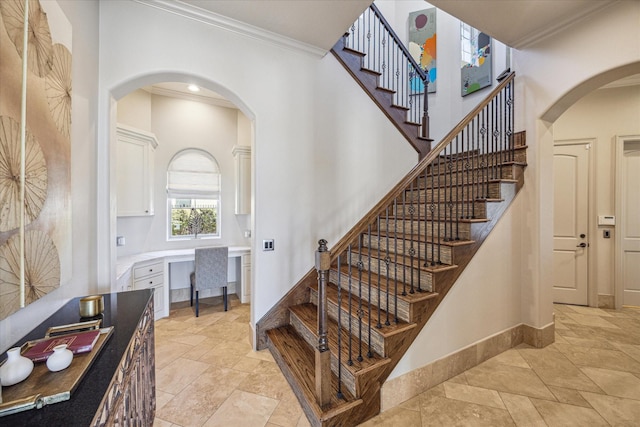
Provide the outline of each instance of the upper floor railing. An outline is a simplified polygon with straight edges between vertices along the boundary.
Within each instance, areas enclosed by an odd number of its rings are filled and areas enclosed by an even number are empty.
[[[375,5],[372,5],[353,23],[345,37],[345,48],[365,54],[362,67],[380,74],[379,85],[380,87],[394,92],[394,105],[408,109],[407,121],[421,125],[420,136],[424,138],[429,138],[428,95],[427,97],[428,77],[424,70],[419,66],[403,43]]]

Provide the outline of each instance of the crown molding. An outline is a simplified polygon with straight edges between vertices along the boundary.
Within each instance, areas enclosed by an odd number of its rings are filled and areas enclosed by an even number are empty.
[[[158,147],[158,142],[156,137],[153,133],[140,129],[120,123],[117,123],[116,133],[120,139],[127,140],[132,141],[130,140],[146,143],[151,145],[154,149]]]
[[[224,98],[218,98],[187,93],[169,89],[155,86],[153,86],[142,88],[142,89],[152,94],[162,96],[187,100],[233,109],[238,109],[236,105]]]
[[[512,43],[511,47],[521,50],[529,47],[540,41],[552,36],[558,33],[580,21],[620,1],[618,0],[610,0],[612,1],[598,2],[585,2],[583,10],[579,13],[567,18],[552,25],[535,34],[523,37]]]
[[[319,58],[324,57],[327,52],[323,49],[252,25],[194,6],[185,3],[179,0],[132,0],[138,3],[147,6],[152,7],[209,25],[227,31],[250,38],[263,41],[282,48],[311,55]]]

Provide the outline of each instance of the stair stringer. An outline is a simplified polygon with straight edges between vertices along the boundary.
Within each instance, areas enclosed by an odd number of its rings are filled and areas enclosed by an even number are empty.
[[[396,127],[404,137],[414,148],[422,159],[430,150],[433,139],[423,138],[419,136],[419,126],[413,123],[407,122],[407,114],[405,109],[393,105],[393,92],[379,87],[378,82],[379,75],[378,73],[362,69],[362,58],[365,54],[345,49],[344,38],[340,38],[331,51],[337,59],[387,117]]]

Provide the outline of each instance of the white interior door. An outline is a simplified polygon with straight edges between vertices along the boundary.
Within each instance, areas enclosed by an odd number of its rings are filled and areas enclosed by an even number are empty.
[[[640,306],[640,191],[637,186],[640,181],[640,140],[628,140],[623,142],[622,150],[616,183],[619,199],[617,217],[619,238],[616,239],[618,248],[616,255],[619,272],[615,275],[621,281],[622,297],[622,305]]]
[[[587,234],[588,230],[589,147],[588,143],[574,144],[555,144],[554,149],[554,243],[553,266],[553,292],[554,302],[581,305],[588,305],[588,257],[589,247]]]

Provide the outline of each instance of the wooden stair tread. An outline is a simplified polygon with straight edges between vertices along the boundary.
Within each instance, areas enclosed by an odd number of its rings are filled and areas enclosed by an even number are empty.
[[[291,325],[287,325],[274,329],[268,330],[267,335],[273,346],[277,351],[277,355],[286,368],[285,374],[290,373],[295,378],[298,389],[303,395],[303,399],[307,403],[318,419],[328,419],[362,404],[362,400],[354,397],[342,386],[342,398],[338,397],[337,377],[331,373],[331,384],[332,390],[330,403],[323,408],[318,405],[315,396],[315,356],[314,351],[297,333]]]
[[[364,68],[366,67],[361,67],[361,71],[372,74],[379,76],[383,74],[382,73],[378,71],[372,69]]]
[[[358,56],[363,57],[367,56],[366,55],[365,53],[354,49],[347,46],[344,46],[343,49],[345,51],[348,53]]]
[[[408,267],[412,267],[419,270],[432,273],[436,273],[457,268],[457,265],[440,264],[442,265],[431,266],[425,267],[422,260],[415,259],[411,260],[411,257],[397,254],[397,263]],[[352,250],[353,253],[360,253],[365,257],[370,255],[373,258],[384,260],[388,255],[395,263],[396,259],[396,254],[392,253],[387,253],[386,251],[374,249],[370,250],[367,248],[362,248],[358,250]]]
[[[416,323],[409,323],[399,320],[396,322],[392,320],[389,325],[382,324],[382,328],[375,327],[378,315],[378,308],[371,306],[372,319],[369,318],[368,311],[369,304],[366,300],[362,300],[363,313],[362,314],[362,323],[365,325],[371,321],[372,329],[375,329],[375,332],[384,338],[387,338],[409,330],[415,328]],[[327,299],[338,306],[338,289],[336,284],[329,283],[326,289]],[[348,321],[349,305],[348,296],[345,290],[341,300],[341,305],[345,318],[344,323]],[[355,311],[354,307],[358,307],[358,296],[352,294],[351,309]],[[387,312],[380,308],[380,319],[387,319]],[[315,283],[309,287],[318,293],[318,285]],[[389,313],[389,319],[394,319],[392,313]]]
[[[349,360],[348,343],[349,335],[347,330],[342,327],[341,334],[342,346],[341,359],[343,363],[343,369],[349,370],[354,376],[362,374],[389,363],[391,359],[383,357],[372,351],[372,357],[368,357],[366,353],[367,349],[363,348],[363,361],[357,361],[357,354],[352,355],[352,366],[345,363]],[[306,303],[289,308],[304,324],[308,330],[312,332],[317,340],[317,306],[310,303]],[[338,337],[338,326],[336,322],[329,318],[327,324],[328,325],[327,336],[330,350],[337,359]],[[353,341],[358,342],[354,337]]]
[[[424,291],[411,293],[407,292],[407,295],[402,295],[402,287],[399,285],[397,294],[392,290],[389,291],[400,300],[406,301],[407,303],[411,304],[434,298],[438,296],[437,292]],[[386,294],[387,288],[386,279],[377,273],[371,271],[371,282],[372,292],[376,292],[379,287],[382,293]],[[368,287],[369,283],[369,273],[363,273],[362,281],[363,285]],[[349,273],[349,265],[342,265],[340,271],[347,276]],[[406,287],[411,287],[408,283]],[[352,274],[353,272],[353,266],[352,268]]]

